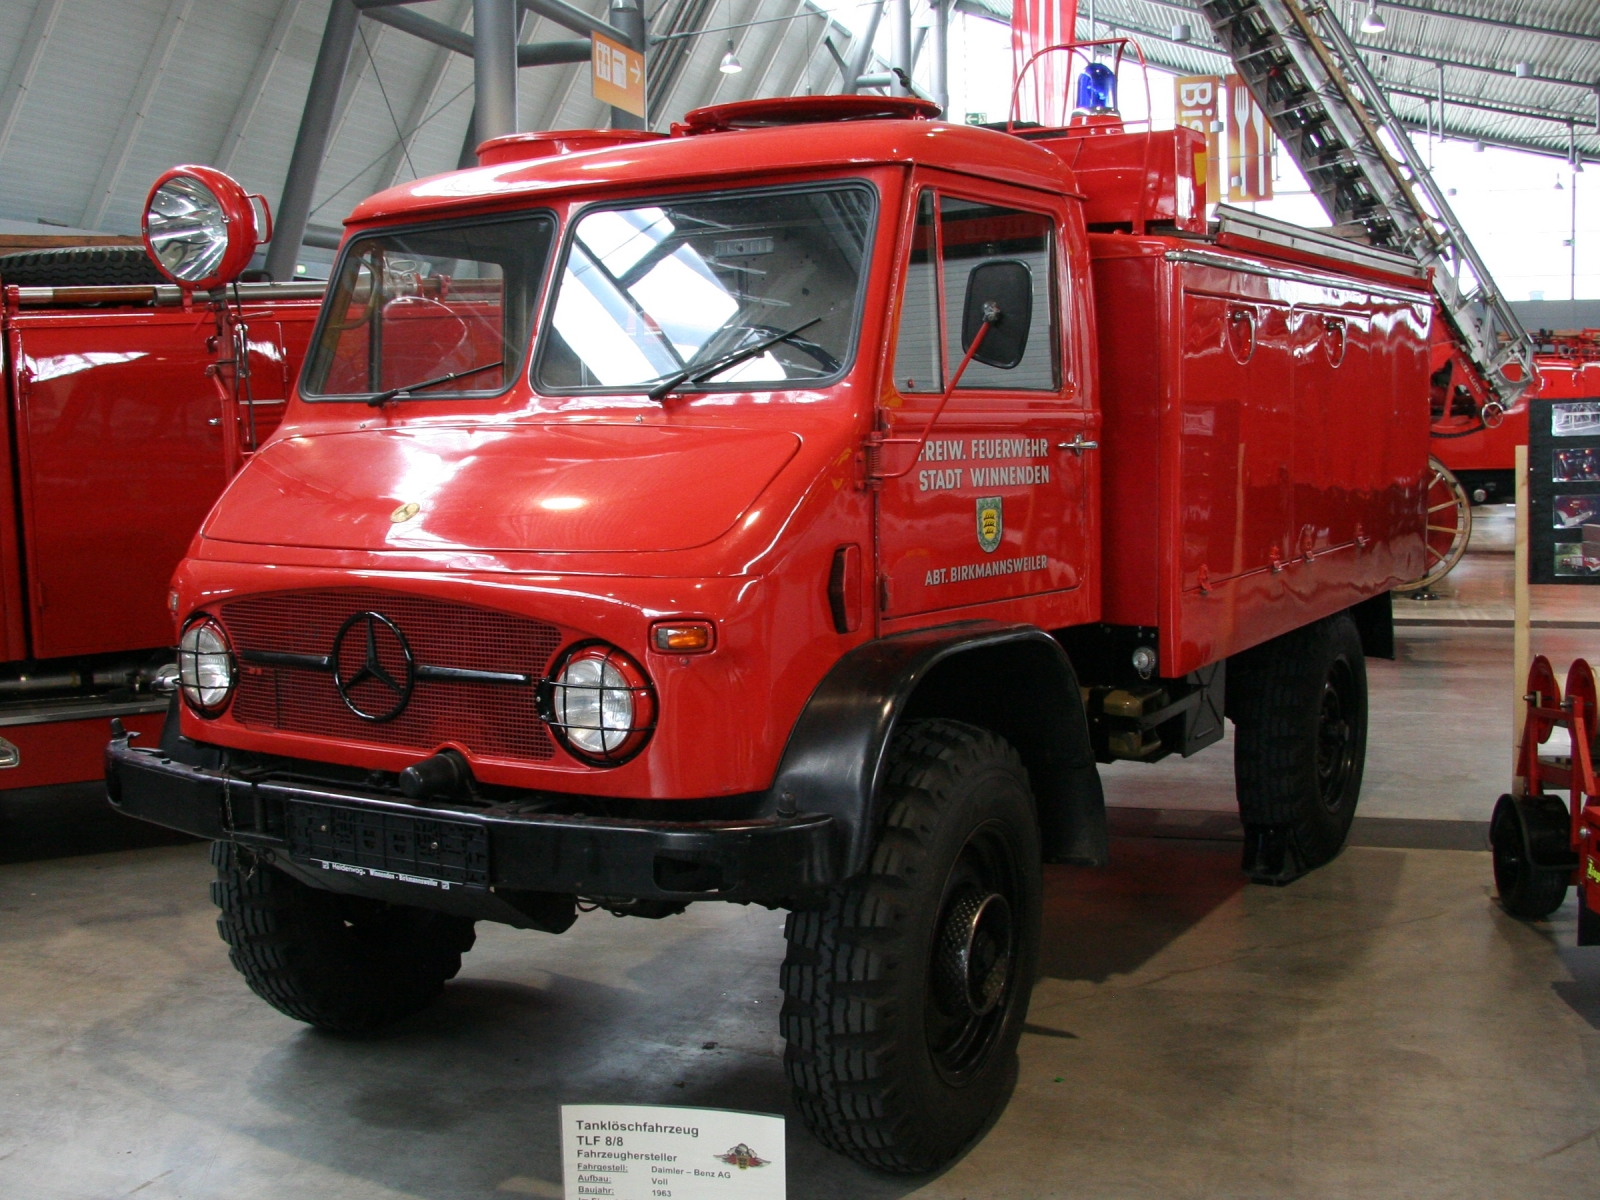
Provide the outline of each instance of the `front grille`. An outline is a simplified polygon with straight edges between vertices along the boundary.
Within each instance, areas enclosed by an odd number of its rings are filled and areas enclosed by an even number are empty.
[[[443,742],[454,742],[476,756],[546,760],[554,756],[554,741],[536,713],[534,686],[420,679],[403,711],[391,721],[375,722],[358,718],[342,700],[331,673],[308,668],[243,664],[231,712],[234,719],[246,726],[325,736],[430,752]],[[254,596],[225,603],[219,615],[239,656],[251,651],[312,656],[329,656],[341,625],[356,612],[380,613],[401,630],[418,665],[543,676],[560,644],[560,632],[550,624],[476,607],[370,589],[337,589]]]

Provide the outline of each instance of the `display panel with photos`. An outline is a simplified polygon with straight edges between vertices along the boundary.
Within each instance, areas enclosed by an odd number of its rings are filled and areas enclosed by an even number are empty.
[[[1530,517],[1530,583],[1600,583],[1600,398],[1558,401],[1532,400],[1529,453]]]
[[[1552,438],[1570,438],[1581,437],[1600,438],[1600,399],[1579,401],[1557,402],[1551,404],[1550,424]]]
[[[1579,542],[1556,542],[1553,548],[1553,573],[1559,581],[1570,581],[1578,579],[1600,579],[1600,540]],[[1596,533],[1600,535],[1600,526],[1595,526]]]

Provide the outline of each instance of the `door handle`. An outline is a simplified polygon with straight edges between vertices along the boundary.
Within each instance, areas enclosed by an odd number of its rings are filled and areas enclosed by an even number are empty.
[[[1080,457],[1086,451],[1100,448],[1098,441],[1084,439],[1082,435],[1078,433],[1072,442],[1066,442],[1058,443],[1058,448],[1069,451]]]

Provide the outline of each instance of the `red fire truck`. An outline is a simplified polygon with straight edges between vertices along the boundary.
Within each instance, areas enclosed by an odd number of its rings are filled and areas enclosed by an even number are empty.
[[[168,282],[142,248],[80,247],[18,253],[1,258],[7,435],[0,450],[10,484],[0,493],[0,789],[20,789],[93,780],[103,776],[106,718],[119,716],[128,728],[157,737],[177,678],[168,595],[170,578],[200,522],[245,453],[271,433],[280,418],[314,322],[322,284],[237,284],[226,299],[190,295]],[[241,353],[247,369],[233,369]]]
[[[478,919],[561,933],[583,900],[622,915],[659,918],[702,900],[789,908],[782,1024],[797,1107],[823,1142],[880,1169],[924,1170],[960,1151],[1002,1097],[1037,964],[1042,862],[1104,864],[1108,837],[1096,762],[1191,754],[1219,740],[1232,718],[1248,877],[1283,884],[1339,853],[1358,801],[1367,724],[1364,654],[1392,655],[1388,591],[1422,570],[1431,300],[1427,282],[1404,258],[1242,216],[1208,230],[1202,137],[1188,130],[1129,132],[1114,120],[1012,133],[945,124],[920,100],[831,96],[753,101],[694,111],[669,137],[620,131],[515,135],[484,144],[479,168],[421,180],[367,199],[354,210],[305,366],[278,431],[243,467],[206,519],[171,585],[183,701],[155,747],[117,734],[107,751],[110,796],[121,811],[214,840],[220,927],[249,986],[284,1012],[329,1030],[373,1029],[426,1005],[458,970]]]
[[[1432,428],[1426,573],[1403,590],[1425,590],[1449,572],[1464,554],[1471,534],[1472,506],[1514,500],[1514,448],[1527,443],[1529,402],[1532,398],[1600,399],[1600,330],[1534,331],[1535,385],[1508,408],[1502,408],[1436,320],[1431,381]]]

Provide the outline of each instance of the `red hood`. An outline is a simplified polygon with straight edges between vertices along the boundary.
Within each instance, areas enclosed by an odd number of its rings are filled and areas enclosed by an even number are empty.
[[[467,548],[488,551],[672,551],[704,545],[728,531],[796,452],[800,438],[789,432],[566,423],[545,425],[415,427],[287,437],[265,446],[236,478],[208,519],[203,536],[224,541],[355,550]],[[405,518],[404,506],[415,504],[417,512]]]

